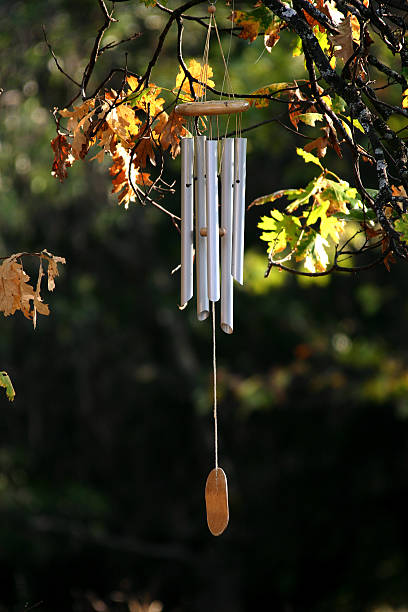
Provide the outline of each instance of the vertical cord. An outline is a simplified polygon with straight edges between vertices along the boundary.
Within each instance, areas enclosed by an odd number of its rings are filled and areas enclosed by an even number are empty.
[[[218,431],[217,408],[217,376],[216,353],[216,340],[215,317],[215,304],[216,303],[212,302],[212,334],[213,356],[213,397],[214,405],[213,409],[214,423],[214,439],[215,461],[215,469],[218,470]]]
[[[200,82],[205,84],[203,86],[199,86],[200,93],[199,98],[201,101],[206,99],[206,84],[208,71],[209,51],[211,33],[211,29],[213,20],[213,14],[210,14],[209,22],[207,32],[204,49],[202,60],[202,65],[200,73]]]
[[[227,82],[230,92],[232,91],[232,86],[228,69],[228,66],[226,58],[225,58],[220,38],[218,28],[216,22],[215,15],[214,18],[214,27],[216,34],[221,54],[224,66],[224,77],[222,86],[221,95],[222,98],[225,81]],[[229,51],[228,53],[228,62],[229,60]]]

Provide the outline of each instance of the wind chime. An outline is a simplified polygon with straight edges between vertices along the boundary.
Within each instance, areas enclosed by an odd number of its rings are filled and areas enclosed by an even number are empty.
[[[241,113],[249,109],[248,102],[231,98],[210,101],[206,100],[206,75],[202,74],[200,89],[201,101],[178,104],[175,112],[193,120],[191,132],[194,136],[181,139],[181,308],[185,307],[193,296],[194,256],[196,272],[197,318],[202,321],[212,315],[213,346],[214,428],[215,466],[207,478],[205,494],[208,527],[213,535],[220,535],[228,525],[229,517],[227,481],[225,473],[218,465],[218,443],[215,330],[215,303],[221,301],[220,322],[222,331],[228,334],[233,333],[233,280],[243,285],[244,228],[246,168],[246,138],[241,137]],[[223,52],[215,19],[215,5],[209,4],[209,23],[203,61],[203,71],[208,65],[208,57],[211,28],[215,29],[225,68],[225,77],[231,90],[227,64]],[[226,137],[230,116],[236,114],[236,125],[234,137]],[[219,115],[227,115],[225,134],[220,138]],[[202,117],[207,117],[209,137],[200,133],[200,127],[206,125]],[[212,117],[216,117],[216,130],[213,130]]]

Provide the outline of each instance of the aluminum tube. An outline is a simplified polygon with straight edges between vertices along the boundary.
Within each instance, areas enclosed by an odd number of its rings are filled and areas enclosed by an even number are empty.
[[[233,198],[234,176],[234,138],[226,138],[222,140],[222,161],[221,184],[221,226],[225,230],[225,234],[221,238],[221,328],[225,333],[230,334],[233,332],[233,277],[231,272],[232,262],[232,242],[233,220]]]
[[[208,287],[208,296],[210,301],[215,302],[220,299],[220,282],[219,259],[219,232],[218,209],[218,188],[217,165],[217,149],[218,141],[214,140],[207,140],[205,149],[206,153],[206,201],[207,223],[207,265]]]
[[[233,231],[232,276],[241,284],[243,284],[244,237],[245,211],[246,164],[246,156],[247,138],[235,138],[235,170],[234,193]]]
[[[182,138],[181,141],[181,306],[183,306],[190,300],[193,295],[193,195],[194,191],[193,182],[194,142],[193,138]]]
[[[194,136],[195,162],[194,172],[195,194],[196,244],[196,251],[195,255],[196,265],[197,314],[197,318],[201,321],[206,319],[209,315],[208,284],[207,279],[207,238],[200,235],[200,228],[206,228],[206,190],[205,167],[205,148],[206,136]]]

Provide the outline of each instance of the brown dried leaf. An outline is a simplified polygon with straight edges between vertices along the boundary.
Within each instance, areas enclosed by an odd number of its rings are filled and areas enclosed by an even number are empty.
[[[54,152],[54,157],[51,174],[57,178],[62,182],[68,177],[67,168],[71,166],[74,161],[74,158],[71,152],[71,146],[68,142],[66,136],[59,134],[51,141],[51,146]]]
[[[290,99],[288,107],[289,119],[296,129],[298,129],[299,117],[300,114],[305,113],[308,108],[305,102],[307,102],[307,98],[303,94],[299,88],[297,88],[290,92]],[[314,109],[313,105],[310,109]]]
[[[351,21],[351,16],[350,14],[336,27],[340,33],[336,35],[331,35],[330,38],[334,48],[334,55],[342,59],[346,63],[353,54],[354,53],[353,40],[353,29]]]
[[[140,131],[143,135],[139,140],[135,152],[134,163],[135,167],[140,168],[146,167],[147,161],[149,159],[152,165],[156,165],[154,150],[153,151],[154,142],[150,130],[145,131],[145,126],[143,126]]]
[[[34,328],[36,325],[37,313],[45,315],[49,315],[49,309],[47,305],[43,303],[40,293],[41,287],[41,280],[44,275],[42,261],[44,259],[48,261],[48,285],[51,291],[55,287],[54,277],[58,275],[57,263],[65,263],[65,259],[61,257],[55,256],[45,250],[40,254],[36,254],[40,261],[36,290],[29,284],[30,277],[26,273],[23,268],[22,264],[18,261],[23,255],[22,253],[15,254],[4,260],[0,267],[0,310],[6,316],[13,315],[17,310],[21,310],[24,316],[29,319],[33,319]]]
[[[270,53],[273,47],[276,45],[280,38],[280,35],[281,25],[279,24],[269,31],[264,35],[264,43],[266,50]]]
[[[392,194],[393,196],[400,197],[408,197],[405,189],[403,185],[398,186],[394,185],[391,186]]]
[[[310,15],[309,15],[307,11],[303,10],[304,15],[306,20],[313,29],[314,26],[318,26],[319,30],[322,32],[326,31],[325,30],[324,26],[322,25]],[[313,2],[312,0],[309,0],[310,3],[314,5],[322,12],[323,12],[324,2],[324,0],[317,0],[317,2]]]
[[[65,264],[66,262],[65,257],[55,256],[50,253],[46,252],[48,256],[46,258],[48,262],[48,266],[47,273],[48,279],[47,286],[49,291],[53,291],[55,288],[55,278],[59,276],[58,263]]]
[[[135,194],[129,178],[130,153],[124,147],[118,145],[113,154],[113,164],[110,169],[110,173],[112,177],[112,193],[118,193],[118,203],[124,205],[127,209],[130,202],[135,200]],[[132,177],[133,185],[139,185],[145,187],[149,187],[152,183],[148,173],[140,172],[139,168],[132,167]]]
[[[31,318],[30,305],[30,300],[34,300],[34,291],[32,286],[27,283],[31,279],[25,272],[22,265],[16,261],[20,254],[15,254],[4,260],[0,267],[0,310],[6,316],[13,315],[17,310],[21,310],[26,318]]]
[[[328,135],[326,132],[324,136],[319,137],[306,145],[303,149],[309,153],[315,149],[316,151],[317,157],[322,158],[326,155],[328,145],[329,141]]]
[[[180,138],[187,136],[188,133],[184,125],[185,119],[183,116],[178,114],[173,110],[168,116],[164,112],[161,122],[159,116],[159,123],[155,126],[154,131],[159,137],[159,141],[163,151],[167,150],[170,146],[170,152],[173,159],[180,153]]]

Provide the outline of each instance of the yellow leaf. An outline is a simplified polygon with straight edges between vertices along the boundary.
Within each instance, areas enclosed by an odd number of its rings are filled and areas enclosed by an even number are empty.
[[[402,107],[404,108],[408,108],[408,89],[406,89],[403,93]]]
[[[270,84],[256,90],[251,94],[258,95],[265,95],[274,94],[277,98],[290,94],[289,88],[293,87],[293,83],[282,82],[280,83],[276,83]],[[262,99],[247,98],[247,101],[253,106],[257,108],[268,107],[270,100],[266,98]]]
[[[355,43],[360,44],[360,25],[358,20],[356,16],[354,15],[350,15],[350,23],[352,31],[352,38]]]
[[[131,146],[131,142],[132,136],[134,136],[138,133],[141,120],[136,115],[134,110],[124,104],[120,104],[119,106],[113,108],[106,116],[106,121],[109,127],[112,131],[122,143],[125,146]],[[105,137],[105,142],[112,138],[111,134],[109,132]],[[106,146],[104,148],[106,151]]]
[[[188,69],[192,76],[202,84],[194,83],[193,88],[196,97],[203,97],[205,90],[205,86],[215,87],[215,83],[210,79],[213,75],[213,71],[209,64],[202,64],[194,59],[190,59],[188,66]],[[176,78],[176,83],[174,92],[177,93],[181,86],[181,91],[187,94],[192,101],[190,85],[188,79],[185,77],[185,73],[180,66],[179,72]]]
[[[131,92],[132,91],[136,90],[139,85],[139,81],[136,77],[132,76],[128,76],[126,79],[127,84],[130,88]]]
[[[136,95],[130,95],[129,99],[132,105],[133,106],[143,111],[151,116],[155,116],[156,115],[163,110],[163,106],[166,101],[162,98],[158,98],[158,96],[161,92],[161,88],[152,83],[149,86]]]

